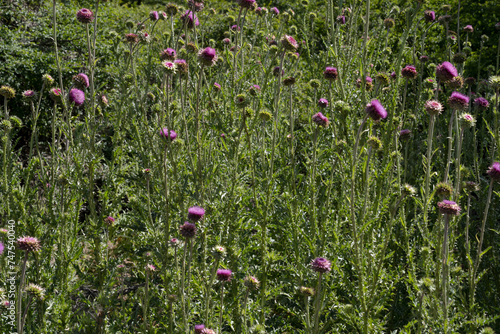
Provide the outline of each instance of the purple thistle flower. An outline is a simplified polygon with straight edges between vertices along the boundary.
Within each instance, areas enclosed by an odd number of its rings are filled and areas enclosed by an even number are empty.
[[[395,80],[397,77],[397,75],[395,71],[393,71],[390,75],[393,80]]]
[[[449,62],[446,61],[436,67],[436,76],[439,80],[443,82],[447,82],[451,80],[458,75],[457,69]]]
[[[3,253],[4,249],[4,245],[1,241],[0,243],[0,255]]]
[[[250,9],[254,8],[256,5],[256,1],[254,0],[237,0],[238,4],[243,8]]]
[[[115,218],[111,217],[113,216],[107,216],[109,217],[105,218],[105,222],[109,225],[111,225],[115,222]]]
[[[328,127],[329,123],[329,121],[327,117],[325,116],[320,112],[318,112],[318,113],[312,116],[312,121],[318,125],[319,126],[326,127],[324,128]]]
[[[240,27],[237,25],[232,25],[230,29],[233,31],[240,31]]]
[[[455,202],[454,201],[446,200],[441,201],[443,202],[438,202],[438,208],[441,214],[455,215],[459,215],[461,210],[460,206]]]
[[[487,172],[487,173],[492,179],[496,181],[500,181],[500,162],[494,162],[489,168]]]
[[[223,44],[228,45],[230,44],[230,39],[228,38],[224,38],[222,41]]]
[[[440,114],[443,108],[441,104],[437,101],[433,100],[430,100],[425,103],[425,108],[426,110],[429,115],[435,115]]]
[[[318,101],[318,105],[320,108],[324,108],[328,107],[329,103],[327,99],[323,98],[320,98]]]
[[[406,141],[410,139],[411,137],[411,130],[407,129],[404,129],[400,131],[399,136],[402,141]]]
[[[30,100],[34,99],[36,96],[36,92],[32,90],[27,90],[23,92],[22,95],[23,98],[29,101]]]
[[[222,91],[221,90],[221,85],[219,83],[215,82],[214,85],[214,89],[218,92]]]
[[[425,55],[421,55],[419,58],[420,62],[424,63],[428,61],[429,59],[429,57]]]
[[[195,324],[194,329],[195,334],[199,334],[205,329],[205,325],[203,324],[198,324],[200,325],[196,325]]]
[[[73,77],[73,81],[75,85],[76,86],[81,89],[84,89],[89,87],[89,79],[87,75],[83,73],[79,73]]]
[[[331,269],[331,263],[327,259],[319,257],[319,258],[314,259],[312,263],[311,264],[312,269],[317,272],[321,273],[325,273],[330,271]]]
[[[249,93],[250,95],[255,97],[256,96],[260,93],[261,89],[261,87],[259,85],[255,84],[256,85],[252,85],[249,89]]]
[[[203,329],[200,333],[203,334],[215,334],[217,333],[213,330],[208,328]]]
[[[472,26],[471,25],[467,25],[462,29],[465,31],[469,33],[472,33],[474,30]]]
[[[333,67],[326,67],[325,71],[323,72],[325,80],[326,79],[332,81],[337,79],[338,77],[338,73],[337,68]]]
[[[217,60],[217,57],[216,50],[210,47],[207,47],[207,48],[200,50],[198,54],[198,59],[202,65],[207,66],[213,66]]]
[[[197,206],[193,206],[188,209],[188,219],[192,221],[198,221],[204,217],[205,211],[202,207]]]
[[[280,14],[280,11],[275,7],[273,7],[269,10],[271,10],[272,14],[276,15],[276,16]]]
[[[17,244],[18,248],[24,251],[31,252],[38,252],[41,248],[41,246],[40,242],[37,238],[26,236],[17,239]]]
[[[342,25],[344,25],[346,23],[346,19],[344,15],[339,15],[339,17],[338,15],[336,19],[337,23],[338,23]]]
[[[449,97],[448,102],[449,103],[451,108],[455,110],[465,110],[468,106],[469,102],[469,98],[466,96],[458,92],[452,92],[451,96]]]
[[[184,224],[179,227],[179,232],[184,238],[189,239],[194,238],[196,235],[197,229],[194,223],[186,222]]]
[[[160,136],[164,138],[168,138],[167,137],[171,140],[169,141],[174,141],[176,139],[177,135],[175,131],[174,130],[170,130],[169,132],[168,128],[163,128],[160,132]]]
[[[281,39],[281,43],[285,50],[289,51],[294,52],[296,51],[298,47],[298,43],[297,42],[293,37],[288,35],[283,35],[285,36]]]
[[[474,104],[475,108],[481,111],[483,111],[487,110],[489,106],[489,102],[486,99],[482,97],[479,97],[474,100]]]
[[[131,33],[127,34],[126,33],[125,38],[126,42],[133,44],[135,44],[139,42],[139,38],[137,34]]]
[[[430,10],[426,10],[425,12],[424,10],[424,17],[425,21],[429,23],[434,21],[436,17],[435,12]]]
[[[169,48],[162,50],[160,54],[160,58],[161,60],[165,60],[174,61],[176,58],[176,52],[175,50],[171,48]]]
[[[407,65],[402,69],[401,73],[403,77],[403,78],[414,79],[416,78],[418,74],[415,66],[411,65]]]
[[[376,99],[374,99],[367,105],[365,110],[369,117],[371,117],[374,121],[378,121],[381,119],[385,119],[387,116],[387,112],[380,102]]]
[[[222,282],[230,281],[231,276],[232,274],[231,270],[227,269],[218,269],[216,275],[217,275],[217,279]]]
[[[69,94],[69,100],[75,104],[75,106],[80,106],[84,103],[85,99],[85,95],[84,92],[79,89],[75,88],[72,88]]]
[[[185,59],[176,59],[174,62],[174,63],[177,67],[178,68],[180,73],[184,74],[188,73],[189,69],[189,66]]]
[[[151,11],[149,14],[149,18],[153,21],[158,21],[159,17],[159,13],[156,11]]]
[[[92,22],[94,18],[94,15],[92,11],[86,8],[81,8],[83,9],[78,10],[76,16],[77,20],[80,22],[84,24],[87,24]]]
[[[186,24],[188,29],[193,29],[195,25],[196,26],[199,26],[199,20],[197,16],[192,11],[188,9],[180,18],[183,23]]]

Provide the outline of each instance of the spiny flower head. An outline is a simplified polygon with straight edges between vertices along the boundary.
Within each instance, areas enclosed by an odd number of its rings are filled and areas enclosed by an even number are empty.
[[[489,101],[482,97],[479,97],[474,100],[474,107],[478,110],[483,111],[487,110],[489,106]]]
[[[40,301],[41,301],[45,298],[44,291],[45,293],[45,289],[44,289],[38,285],[31,283],[26,287],[25,291],[29,294],[28,295]]]
[[[176,65],[174,62],[167,60],[162,62],[162,66],[166,73],[170,74],[174,74],[176,71]]]
[[[321,82],[317,79],[311,79],[309,82],[309,84],[312,88],[317,89],[321,86]]]
[[[83,91],[79,89],[75,88],[74,88],[70,90],[69,95],[69,100],[75,104],[75,106],[80,106],[84,103],[85,99],[85,95]]]
[[[320,112],[318,112],[318,113],[312,116],[312,121],[317,124],[317,125],[325,128],[328,127],[329,123],[330,123],[327,117],[325,116]]]
[[[469,102],[469,98],[466,96],[458,92],[452,92],[451,96],[449,97],[448,102],[449,103],[451,108],[455,110],[465,110],[468,106]]]
[[[53,85],[54,81],[54,79],[48,74],[44,74],[42,77],[42,81],[45,85],[49,87]]]
[[[175,50],[171,48],[167,48],[160,52],[160,58],[161,60],[165,60],[174,61],[176,58],[176,52]]]
[[[160,132],[160,136],[163,138],[167,138],[171,140],[169,141],[174,141],[176,139],[177,135],[175,131],[174,130],[170,130],[169,132],[168,128],[163,128]]]
[[[330,271],[331,269],[331,263],[326,258],[318,257],[312,261],[311,266],[314,271],[321,273],[325,273]]]
[[[403,195],[407,197],[414,196],[416,193],[416,189],[412,186],[408,184],[406,184],[403,186],[402,193]]]
[[[256,5],[256,1],[254,0],[237,0],[237,4],[238,3],[240,7],[248,9],[253,9]]]
[[[337,68],[333,67],[326,67],[325,71],[323,72],[325,80],[326,79],[332,81],[337,79],[338,77],[338,72]]]
[[[24,99],[28,101],[32,101],[31,100],[35,99],[36,95],[37,95],[35,91],[31,90],[27,90],[22,93],[23,100]]]
[[[226,254],[226,250],[225,247],[221,246],[222,245],[218,245],[213,248],[212,253],[216,258],[221,258]]]
[[[262,121],[267,122],[265,121],[270,121],[272,119],[272,115],[269,111],[265,110],[263,110],[259,112],[259,117]]]
[[[208,328],[204,328],[200,333],[201,334],[215,334],[217,333],[213,330]]]
[[[369,137],[367,141],[367,145],[371,147],[372,149],[372,150],[376,151],[382,148],[382,144],[381,140],[377,137],[373,136],[370,137]]]
[[[465,181],[464,184],[463,188],[468,192],[475,192],[479,191],[479,186],[476,182],[472,181]]]
[[[394,27],[395,26],[395,22],[394,19],[390,18],[385,18],[383,22],[384,26],[386,29],[390,29]]]
[[[235,103],[236,107],[241,108],[245,108],[250,103],[249,99],[247,99],[246,95],[242,93],[243,94],[238,94],[235,98]]]
[[[492,179],[496,181],[500,181],[500,162],[494,162],[489,168],[487,171],[487,173]]]
[[[496,90],[500,89],[500,76],[493,76],[489,78],[489,82],[491,86],[494,90]]]
[[[135,44],[139,42],[139,36],[133,33],[128,33],[130,34],[126,34],[125,37],[126,42],[130,43],[131,44]]]
[[[201,50],[198,54],[198,58],[199,62],[205,66],[212,66],[216,63],[217,59],[217,57],[216,50],[210,47]]]
[[[452,195],[453,191],[453,187],[447,183],[443,182],[441,182],[436,185],[436,192],[439,196],[444,197],[449,197]]]
[[[464,79],[464,83],[469,86],[471,86],[475,84],[476,83],[476,79],[473,77],[468,77]]]
[[[367,91],[371,91],[373,87],[373,79],[371,77],[367,76],[365,79],[366,85],[365,83],[365,87]],[[360,78],[359,77],[356,81],[356,85],[359,89],[360,88],[362,83],[362,79]]]
[[[219,83],[215,82],[214,84],[214,88],[216,92],[220,92],[221,90],[221,85]]]
[[[272,14],[276,15],[276,16],[280,14],[280,12],[276,7],[272,7],[270,10]]]
[[[170,3],[166,5],[165,11],[170,17],[174,16],[178,13],[178,9],[177,5]]]
[[[199,324],[194,326],[194,330],[195,334],[200,334],[202,331],[203,330],[205,329],[205,325],[203,324]]]
[[[268,13],[268,9],[265,7],[257,7],[255,10],[256,14],[260,16],[262,16]]]
[[[301,286],[299,289],[299,292],[304,296],[311,297],[315,295],[315,290],[313,288]]]
[[[25,236],[18,239],[17,240],[17,244],[18,248],[24,251],[31,252],[37,252],[41,249],[41,245],[39,240],[36,238],[28,236]]]
[[[455,90],[460,89],[463,85],[464,81],[463,77],[459,76],[456,76],[451,80],[446,83],[446,84],[450,89],[454,89]]]
[[[427,55],[421,55],[419,58],[420,62],[424,63],[428,62],[429,58]]]
[[[261,87],[259,85],[255,84],[250,87],[248,91],[251,96],[256,96],[260,93],[261,89]]]
[[[472,26],[471,25],[467,25],[462,29],[468,33],[472,33],[474,30]]]
[[[16,91],[12,88],[8,86],[1,86],[0,89],[0,95],[4,97],[6,99],[11,99],[15,97],[15,95]]]
[[[344,25],[346,22],[346,17],[343,15],[339,15],[338,17],[337,15],[336,22],[342,25]]]
[[[156,271],[156,267],[155,266],[151,264],[147,264],[145,267],[145,270],[148,272],[152,272]]]
[[[51,88],[49,91],[49,95],[54,102],[58,103],[62,103],[62,90],[59,88]]]
[[[298,47],[298,43],[297,42],[293,37],[288,35],[283,35],[285,36],[281,39],[281,43],[284,49],[287,51],[295,52],[296,51]]]
[[[324,108],[328,107],[329,103],[327,99],[323,98],[320,98],[317,103],[320,108]]]
[[[150,11],[149,16],[149,18],[153,21],[158,21],[159,19],[159,15],[158,11]]]
[[[459,215],[461,210],[460,206],[455,202],[454,201],[446,200],[442,200],[444,201],[438,203],[438,208],[441,214],[454,215]]]
[[[244,279],[244,284],[248,289],[253,290],[258,290],[259,286],[260,286],[260,282],[256,277],[248,275]]]
[[[465,113],[460,116],[459,121],[462,127],[469,128],[474,126],[476,122],[475,118],[471,115],[467,113]]]
[[[204,217],[205,211],[202,207],[197,206],[193,206],[188,209],[188,219],[195,222],[198,221]]]
[[[188,29],[192,29],[196,26],[199,26],[199,20],[195,13],[194,12],[190,10],[186,10],[186,11],[180,18],[183,23],[186,24],[186,25]]]
[[[379,72],[375,77],[376,81],[379,82],[380,85],[385,87],[389,85],[390,83],[390,79],[389,74],[388,74],[384,72]]]
[[[169,240],[169,244],[170,246],[175,248],[176,247],[179,245],[180,241],[176,238],[173,238]]]
[[[371,117],[374,121],[378,121],[387,117],[387,112],[380,102],[376,99],[374,99],[366,106],[365,110],[369,117]]]
[[[181,235],[182,236],[187,239],[191,239],[195,237],[196,235],[197,229],[194,223],[186,222],[184,224],[179,227],[179,232]]]
[[[400,140],[405,141],[409,140],[411,137],[411,130],[407,129],[404,129],[399,132],[399,136]]]
[[[416,78],[418,74],[415,66],[411,65],[408,65],[404,67],[401,72],[403,78],[411,79],[415,79]]]
[[[218,269],[216,273],[217,277],[218,280],[222,282],[229,281],[230,281],[231,276],[232,274],[231,270],[227,269]]]
[[[116,220],[111,216],[109,216],[104,219],[104,220],[106,224],[111,226],[112,225],[113,225]]]
[[[451,80],[458,75],[458,72],[456,68],[449,62],[446,61],[436,67],[436,77],[442,82],[446,82]]]
[[[179,71],[179,73],[183,74],[187,74],[189,71],[189,66],[185,59],[176,59],[174,62],[174,63]]]
[[[79,73],[72,78],[73,82],[77,88],[82,89],[88,88],[89,86],[89,79],[87,75],[83,73]]]
[[[426,112],[430,115],[437,115],[441,113],[443,109],[441,103],[435,100],[430,100],[425,103],[425,108]]]
[[[434,21],[436,16],[434,11],[429,10],[425,10],[427,11],[424,11],[424,17],[425,21],[429,23]]]
[[[76,16],[77,20],[80,22],[84,24],[87,24],[92,22],[94,18],[94,15],[92,11],[86,8],[81,8],[83,9],[78,10]]]

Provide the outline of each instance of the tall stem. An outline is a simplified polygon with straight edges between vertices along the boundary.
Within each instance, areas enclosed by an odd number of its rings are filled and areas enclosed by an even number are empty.
[[[448,265],[449,247],[448,238],[450,215],[445,213],[444,222],[444,232],[442,262],[443,269],[442,274],[442,294],[443,312],[445,320],[444,328],[446,334],[448,331]]]
[[[26,266],[29,252],[25,250],[25,254],[22,267],[20,280],[18,293],[17,314],[17,324],[18,332],[22,334],[22,329],[23,325],[22,320],[22,295],[24,289],[24,285],[26,270]]]
[[[315,309],[314,322],[314,333],[319,333],[319,319],[321,311],[322,305],[322,294],[321,290],[322,278],[322,274],[320,271],[318,274],[318,279],[316,291]]]
[[[444,178],[444,183],[448,182],[449,171],[451,162],[452,147],[453,135],[453,129],[454,119],[456,115],[456,110],[452,110],[452,114],[450,118],[448,130],[448,151],[446,163],[446,168]]]

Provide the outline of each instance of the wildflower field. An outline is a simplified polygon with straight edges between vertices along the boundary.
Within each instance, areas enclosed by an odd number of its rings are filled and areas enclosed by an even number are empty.
[[[500,5],[499,1],[309,0],[184,0],[132,2],[4,0],[0,2],[0,146],[0,333],[238,333],[444,333],[500,333]]]

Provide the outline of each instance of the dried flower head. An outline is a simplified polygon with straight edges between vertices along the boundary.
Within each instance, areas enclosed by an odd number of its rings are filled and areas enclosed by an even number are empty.
[[[195,224],[189,222],[185,222],[184,224],[179,227],[179,232],[181,235],[182,236],[187,239],[191,239],[195,237],[197,232],[197,228],[196,228]]]
[[[294,77],[288,77],[284,79],[283,80],[283,85],[286,86],[290,86],[295,84],[296,80]]]

